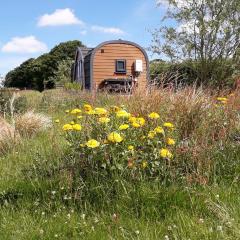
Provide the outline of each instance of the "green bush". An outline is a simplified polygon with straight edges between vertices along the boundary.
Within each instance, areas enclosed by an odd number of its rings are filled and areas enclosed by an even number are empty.
[[[64,84],[64,88],[67,90],[81,90],[82,89],[82,85],[76,82],[68,82]]]
[[[231,58],[227,60],[217,61],[206,63],[206,65],[214,65],[214,67],[206,67],[206,69],[202,69],[202,63],[195,61],[186,61],[179,63],[174,63],[162,61],[163,60],[152,61],[150,65],[150,74],[152,82],[153,83],[158,86],[174,86],[175,88],[188,86],[194,84],[198,86],[211,87],[217,89],[232,88],[234,84],[235,79],[239,72],[239,64],[235,64]]]

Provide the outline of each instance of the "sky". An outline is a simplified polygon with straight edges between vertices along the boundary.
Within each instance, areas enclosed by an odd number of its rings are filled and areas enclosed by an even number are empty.
[[[151,43],[151,35],[150,31],[159,25],[164,14],[164,8],[160,8],[156,6],[156,0],[6,0],[1,0],[0,29],[0,75],[3,75],[29,58],[38,56],[49,51],[53,47],[61,42],[72,40],[79,40],[89,47],[95,47],[100,43],[107,40],[123,39],[136,42],[144,47],[148,47]]]

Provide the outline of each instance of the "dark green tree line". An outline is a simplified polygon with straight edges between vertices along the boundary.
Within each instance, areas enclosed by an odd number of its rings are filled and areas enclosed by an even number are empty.
[[[70,41],[62,43],[56,46],[48,53],[44,54],[39,57],[35,59],[31,58],[24,62],[18,67],[8,73],[6,76],[4,84],[5,87],[16,87],[22,89],[26,88],[27,89],[33,89],[41,91],[44,89],[44,82],[48,82],[46,87],[51,88],[55,86],[55,82],[52,80],[58,69],[59,64],[64,61],[71,59],[74,60],[75,53],[77,46],[84,46],[81,41],[76,40],[74,41]],[[68,70],[71,71],[71,69]]]

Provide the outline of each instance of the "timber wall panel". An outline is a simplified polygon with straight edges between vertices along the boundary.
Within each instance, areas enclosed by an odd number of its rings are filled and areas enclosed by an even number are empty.
[[[142,51],[138,48],[132,45],[124,44],[106,44],[99,49],[95,54],[93,61],[93,86],[97,88],[101,83],[104,79],[113,78],[126,78],[131,75],[135,77],[134,67],[134,63],[136,59],[143,60],[143,71],[138,78],[138,86],[145,87],[147,84],[147,63],[144,55]],[[115,61],[118,59],[125,59],[127,67],[127,74],[115,73]],[[104,49],[104,53],[100,52]]]

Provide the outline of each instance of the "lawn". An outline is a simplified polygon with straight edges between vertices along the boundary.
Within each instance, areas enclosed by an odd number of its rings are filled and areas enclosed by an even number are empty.
[[[240,239],[240,192],[239,185],[240,163],[240,93],[215,92],[208,90],[189,88],[175,92],[164,88],[148,93],[140,91],[131,96],[98,94],[69,90],[50,90],[42,93],[31,91],[23,91],[15,100],[13,111],[5,109],[1,124],[7,128],[0,128],[0,132],[4,137],[0,138],[0,240],[53,239],[159,239],[167,240],[192,239]]]

